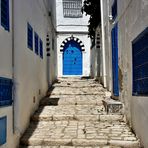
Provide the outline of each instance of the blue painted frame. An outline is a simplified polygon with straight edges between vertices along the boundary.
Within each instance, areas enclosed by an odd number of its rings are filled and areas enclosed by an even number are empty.
[[[0,77],[0,107],[9,106],[7,105],[12,105],[13,100],[12,99],[12,85],[13,87],[12,79]]]
[[[82,75],[82,74],[83,66],[82,68],[83,62],[83,56],[81,48],[79,44],[80,43],[75,42],[77,41],[71,40],[67,42],[64,47],[63,54],[63,75]]]
[[[5,30],[9,31],[10,29],[9,16],[9,0],[1,0],[1,25]]]
[[[43,60],[43,42],[40,38],[39,46],[40,44],[40,56]]]
[[[7,117],[5,116],[6,117],[1,117],[0,120],[0,146],[6,143],[7,141]]]
[[[34,40],[35,48],[35,52],[38,56],[39,52],[39,37],[37,33],[35,31],[34,36]]]
[[[27,45],[29,49],[33,50],[33,30],[32,26],[28,23],[27,24]]]
[[[145,30],[141,32],[132,43],[132,53],[133,71],[133,87],[132,92],[133,96],[148,96],[148,27],[144,29]]]
[[[114,28],[113,28],[111,33],[112,39],[112,67],[113,83],[113,92],[114,96],[119,96],[119,79],[118,72],[119,74],[118,69],[118,24],[115,24]]]
[[[114,2],[112,6],[112,12],[113,20],[115,20],[117,16],[117,0],[114,0]]]

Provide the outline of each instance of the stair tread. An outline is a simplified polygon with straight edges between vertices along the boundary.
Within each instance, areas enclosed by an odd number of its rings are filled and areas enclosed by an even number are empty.
[[[26,131],[21,139],[21,146],[19,146],[23,148],[25,146],[29,148],[77,148],[119,148],[123,147],[138,148],[139,146],[139,141],[124,120],[124,114],[121,113],[117,114],[107,114],[104,106],[102,100],[104,100],[106,96],[110,96],[110,92],[108,92],[99,84],[93,80],[88,79],[84,80],[69,78],[71,79],[60,78],[58,82],[52,86],[52,90],[47,94],[49,95],[40,101],[40,106],[33,116],[30,125]]]

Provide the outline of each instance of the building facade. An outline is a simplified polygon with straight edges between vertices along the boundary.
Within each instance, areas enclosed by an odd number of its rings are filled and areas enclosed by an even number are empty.
[[[69,76],[89,76],[90,74],[90,40],[88,37],[88,28],[87,26],[89,17],[82,14],[81,10],[83,2],[82,0],[56,0],[56,20],[55,22],[57,37],[56,43],[57,41],[57,53],[58,77]]]
[[[100,49],[106,51],[104,52],[105,58],[105,63],[104,67],[106,72],[106,84],[104,84],[108,89],[112,91],[112,98],[121,100],[124,103],[127,120],[145,147],[148,147],[148,140],[147,142],[148,132],[147,134],[148,129],[147,125],[148,121],[148,108],[147,110],[148,100],[147,96],[148,88],[148,74],[147,70],[148,64],[148,41],[147,43],[148,35],[148,16],[147,18],[148,10],[148,0],[128,0],[124,1],[116,0],[101,0],[102,6],[101,4],[102,22],[102,43],[104,46]]]
[[[16,148],[19,143],[20,138],[29,124],[30,117],[35,110],[38,106],[40,100],[46,93],[49,87],[56,78],[56,51],[53,40],[55,37],[55,33],[54,28],[51,22],[51,18],[49,14],[51,5],[47,0],[42,1],[30,0],[1,0],[0,3],[0,44],[0,110],[0,148]]]

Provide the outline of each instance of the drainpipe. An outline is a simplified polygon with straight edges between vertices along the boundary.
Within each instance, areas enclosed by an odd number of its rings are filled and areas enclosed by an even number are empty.
[[[13,116],[12,114],[13,118],[12,116],[13,122],[13,134],[15,131],[15,120],[14,122],[15,114],[14,116],[15,112],[14,114],[15,110],[14,103],[15,99],[14,101],[15,97],[15,88],[14,75],[15,71],[14,73],[14,59],[15,55],[14,50],[14,0],[12,0],[12,8],[11,6],[12,10],[12,19],[11,17],[12,23],[12,28],[11,26],[12,32],[12,73],[13,87],[13,92],[12,93],[13,97],[12,95],[13,101],[13,107],[12,105],[13,109]]]
[[[103,72],[103,82],[105,89],[107,87],[106,80],[106,66],[105,51],[105,28],[104,15],[103,4],[103,0],[100,0],[101,12],[101,28],[102,32],[101,30],[102,34],[102,58]]]

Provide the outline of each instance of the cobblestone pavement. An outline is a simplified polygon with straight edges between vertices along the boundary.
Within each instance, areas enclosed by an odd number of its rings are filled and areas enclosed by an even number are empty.
[[[41,100],[39,109],[35,113],[32,117],[30,125],[21,139],[21,148],[69,148],[132,148],[140,148],[139,141],[124,120],[124,115],[120,114],[110,114],[108,115],[105,111],[102,101],[108,93],[102,86],[93,80],[81,80],[77,78],[65,79],[63,78],[53,85],[53,90],[49,92],[49,97],[46,97]]]

